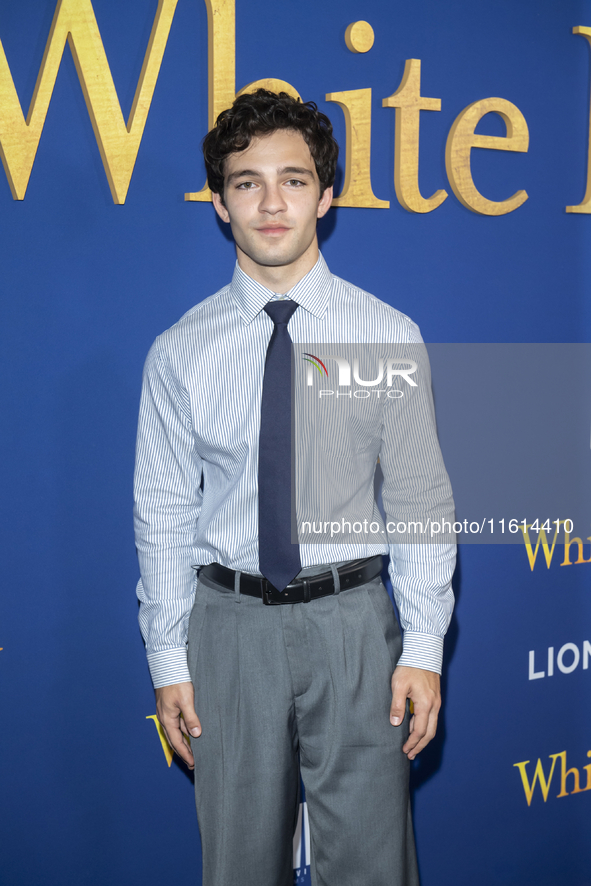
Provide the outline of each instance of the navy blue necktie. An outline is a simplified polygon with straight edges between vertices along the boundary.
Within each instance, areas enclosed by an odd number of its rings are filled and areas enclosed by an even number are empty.
[[[295,524],[295,510],[292,506],[292,342],[286,325],[299,305],[291,299],[268,302],[264,309],[275,325],[267,350],[262,391],[258,478],[259,500],[259,567],[261,572],[275,588],[282,591],[301,570],[299,544],[291,544],[292,530]]]

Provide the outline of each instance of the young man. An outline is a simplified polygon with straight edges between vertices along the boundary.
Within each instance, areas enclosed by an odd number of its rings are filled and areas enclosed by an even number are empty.
[[[329,120],[312,104],[260,90],[237,99],[204,140],[205,160],[216,213],[232,228],[238,259],[231,284],[200,303],[154,343],[146,363],[139,424],[136,475],[136,535],[142,577],[138,587],[140,621],[156,692],[158,716],[175,751],[195,773],[196,801],[202,840],[204,886],[287,886],[292,880],[292,839],[297,813],[301,769],[311,822],[312,882],[320,886],[415,886],[418,882],[408,795],[408,764],[434,736],[440,704],[439,679],[443,638],[454,606],[451,586],[456,550],[452,544],[388,544],[374,500],[373,479],[378,454],[384,476],[383,499],[387,517],[408,514],[408,502],[421,502],[423,512],[453,521],[451,492],[438,447],[427,370],[408,391],[405,432],[393,400],[375,398],[345,436],[333,441],[343,476],[349,473],[361,510],[379,520],[378,538],[293,544],[291,480],[291,343],[390,342],[421,346],[417,327],[403,314],[331,274],[318,251],[316,223],[330,208],[338,150]],[[404,650],[394,612],[380,578],[382,554],[391,552],[390,572],[405,635]],[[414,717],[406,713],[408,698],[414,702]]]

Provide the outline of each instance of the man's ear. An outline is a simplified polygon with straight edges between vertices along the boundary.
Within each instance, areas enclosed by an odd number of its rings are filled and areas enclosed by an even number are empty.
[[[332,203],[333,197],[333,186],[325,189],[319,202],[317,214],[317,218],[322,218],[326,214]]]
[[[212,192],[212,201],[215,209],[220,218],[226,223],[230,222],[229,214],[220,194]]]

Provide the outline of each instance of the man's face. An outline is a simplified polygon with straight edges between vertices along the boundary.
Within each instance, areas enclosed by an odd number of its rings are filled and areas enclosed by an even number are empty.
[[[316,221],[327,212],[332,200],[332,188],[326,189],[320,198],[320,185],[314,162],[307,145],[300,133],[290,130],[278,130],[270,135],[254,138],[246,150],[229,155],[224,165],[224,204],[219,194],[213,194],[213,202],[216,210],[223,220],[230,223],[237,248],[239,261],[243,255],[247,261],[263,267],[279,267],[295,264],[309,249],[317,249],[316,232]]]

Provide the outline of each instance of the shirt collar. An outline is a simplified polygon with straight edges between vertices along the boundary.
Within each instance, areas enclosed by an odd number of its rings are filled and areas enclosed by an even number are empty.
[[[332,287],[332,275],[320,252],[318,261],[310,271],[290,290],[285,294],[285,298],[294,300],[302,307],[320,319],[325,315]],[[237,261],[230,287],[230,293],[245,324],[249,324],[263,309],[266,304],[271,300],[275,293],[251,278],[241,269]]]

